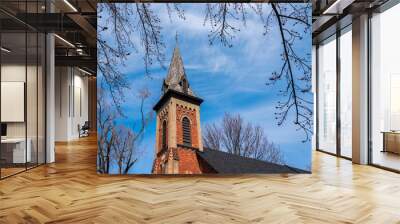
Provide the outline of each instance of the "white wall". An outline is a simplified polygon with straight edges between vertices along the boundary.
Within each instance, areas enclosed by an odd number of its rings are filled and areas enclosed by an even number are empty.
[[[79,136],[77,125],[78,126],[79,123],[81,126],[86,122],[84,121],[88,121],[88,77],[86,76],[81,76],[84,74],[79,72],[77,76],[76,73],[77,69],[76,71],[75,69],[74,82],[74,108],[75,112],[72,121],[72,131],[71,129],[72,136],[77,137]]]
[[[55,136],[55,141],[67,141],[79,138],[78,125],[83,125],[85,121],[88,121],[88,78],[81,72],[75,68],[69,67],[56,67],[55,98],[55,125],[56,129]]]
[[[68,95],[70,82],[69,72],[69,68],[65,67],[56,67],[55,70],[55,114],[54,112],[55,120],[55,141],[66,141],[68,138],[69,127],[68,123],[69,111],[68,112],[69,105],[68,101],[70,100]]]

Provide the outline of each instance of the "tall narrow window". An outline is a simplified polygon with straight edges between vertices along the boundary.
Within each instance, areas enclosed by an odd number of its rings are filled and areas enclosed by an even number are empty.
[[[336,142],[337,125],[336,122],[337,117],[336,110],[337,106],[336,103],[337,99],[336,97],[337,93],[336,78],[337,74],[336,67],[336,36],[334,35],[319,45],[318,52],[318,89],[319,93],[318,98],[318,111],[319,115],[318,130],[318,138],[319,149],[328,152],[336,154],[337,147]]]
[[[184,117],[182,121],[182,126],[183,132],[182,130],[183,136],[183,144],[187,146],[191,146],[191,131],[190,122],[188,118],[186,117]]]
[[[166,149],[167,147],[167,124],[165,120],[162,125],[162,149]]]
[[[188,93],[188,84],[186,79],[183,79],[182,83],[183,87],[183,89],[184,93]]]
[[[339,43],[340,49],[340,79],[338,80],[340,85],[340,125],[340,150],[341,156],[344,156],[350,158],[352,157],[352,38],[351,25],[349,27],[341,31],[340,44]]]

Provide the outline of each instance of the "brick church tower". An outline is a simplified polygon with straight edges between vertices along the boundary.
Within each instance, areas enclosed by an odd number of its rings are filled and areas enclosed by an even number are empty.
[[[203,101],[194,94],[187,79],[183,63],[178,46],[176,46],[173,53],[167,76],[164,80],[162,86],[162,95],[160,99],[153,108],[156,112],[157,116],[156,127],[156,143],[155,158],[152,172],[155,174],[198,174],[206,171],[196,153],[203,151],[200,122],[200,105]]]

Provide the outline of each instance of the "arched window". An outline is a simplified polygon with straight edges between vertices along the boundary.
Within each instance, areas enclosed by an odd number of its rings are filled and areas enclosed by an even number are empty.
[[[162,149],[166,149],[167,147],[167,123],[164,119],[162,126]]]
[[[182,126],[183,140],[183,144],[187,146],[191,146],[191,128],[189,119],[186,117],[185,116],[182,120]]]

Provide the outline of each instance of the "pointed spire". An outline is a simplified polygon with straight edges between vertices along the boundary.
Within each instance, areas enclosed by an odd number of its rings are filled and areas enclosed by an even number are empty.
[[[182,58],[180,54],[179,46],[176,46],[174,50],[170,65],[168,70],[168,74],[165,81],[166,81],[167,84],[170,85],[174,83],[178,83],[182,78],[186,78],[185,71]]]
[[[164,81],[163,88],[163,92],[165,92],[169,89],[170,89],[194,96],[194,93],[191,91],[186,75],[178,43],[178,34],[176,34],[176,46],[175,46],[170,65],[169,67],[167,76]]]

